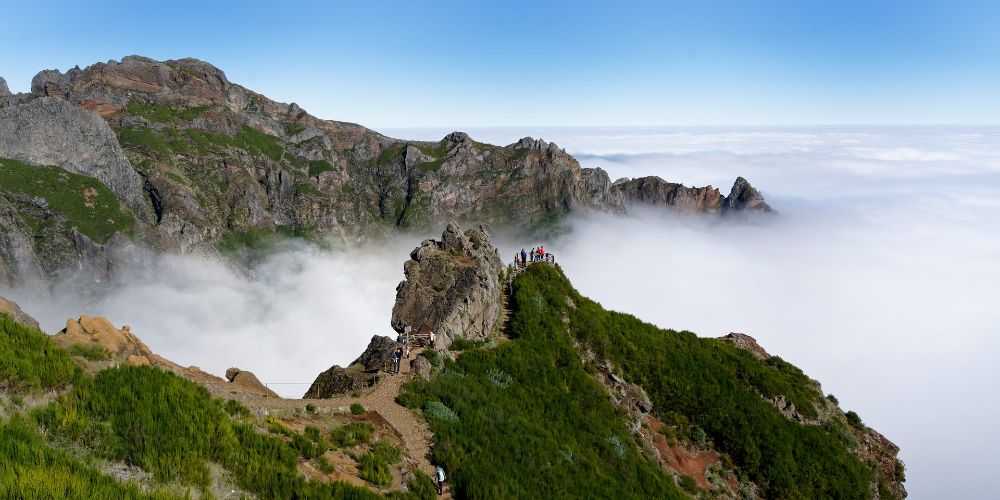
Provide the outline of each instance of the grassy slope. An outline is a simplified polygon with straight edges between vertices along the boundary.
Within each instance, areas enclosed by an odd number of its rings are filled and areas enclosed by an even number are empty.
[[[44,199],[52,210],[63,215],[71,226],[75,226],[81,233],[98,242],[103,243],[114,233],[120,231],[128,231],[135,223],[132,215],[106,186],[96,179],[48,166],[32,166],[16,160],[0,159],[0,191],[23,194]]]
[[[519,281],[517,299],[520,304],[534,294],[544,296],[553,307],[548,314],[569,315],[571,330],[576,337],[621,368],[626,379],[641,385],[647,390],[660,417],[679,413],[705,430],[718,448],[729,455],[744,474],[764,488],[765,496],[773,498],[867,498],[871,471],[848,451],[848,444],[835,429],[797,424],[786,419],[759,395],[785,394],[805,415],[816,415],[812,402],[821,396],[802,371],[776,357],[763,363],[746,352],[718,340],[698,338],[694,334],[660,329],[629,315],[604,310],[600,305],[579,295],[560,272],[548,266],[534,268]],[[577,305],[574,309],[567,306],[567,296]]]
[[[17,323],[5,314],[0,314],[0,387],[12,391],[48,390],[61,388],[79,379],[82,375],[67,353],[52,343],[48,337],[37,330]]]
[[[458,498],[492,499],[507,498],[682,498],[671,478],[658,470],[658,466],[641,456],[621,418],[609,401],[605,391],[587,374],[558,315],[546,313],[556,305],[546,303],[547,298],[521,288],[518,293],[519,301],[531,305],[517,308],[511,327],[518,339],[495,348],[468,350],[455,362],[446,362],[442,372],[429,382],[410,383],[400,400],[409,406],[423,408],[435,434],[434,459],[449,471]]]
[[[312,458],[324,438],[313,441],[297,433],[288,439],[259,432],[253,418],[238,404],[213,399],[203,387],[170,373],[151,367],[124,367],[107,369],[90,378],[75,367],[68,353],[55,346],[43,332],[18,324],[0,313],[0,388],[17,400],[19,394],[34,391],[72,388],[51,404],[32,411],[30,418],[20,413],[0,422],[0,496],[16,498],[171,498],[167,493],[144,492],[101,473],[90,461],[57,449],[67,446],[81,451],[81,456],[121,461],[139,466],[152,473],[161,484],[180,484],[205,490],[209,483],[208,461],[220,464],[232,473],[239,485],[265,499],[303,498],[370,499],[383,498],[370,490],[339,483],[328,484],[305,480],[297,470],[298,460]],[[389,497],[405,500],[427,498],[428,477],[419,476],[408,493],[394,492]],[[383,444],[370,462],[381,469],[397,458],[398,451]],[[39,426],[46,431],[47,439],[39,431]]]
[[[603,310],[600,305],[579,295],[560,272],[551,266],[534,266],[515,281],[511,330],[516,340],[495,349],[469,351],[429,382],[416,382],[402,398],[403,403],[424,407],[436,435],[435,458],[450,469],[460,492],[471,498],[554,497],[667,497],[675,494],[658,471],[640,457],[601,388],[592,383],[571,343],[571,335],[623,369],[625,378],[643,385],[654,402],[657,415],[668,422],[688,421],[734,461],[741,473],[763,487],[767,498],[867,498],[870,471],[849,452],[847,443],[836,430],[795,424],[782,417],[761,395],[784,394],[806,413],[815,413],[811,402],[821,396],[803,373],[780,359],[765,363],[726,343],[681,332],[663,330],[628,315]],[[614,439],[624,444],[624,454],[616,456]],[[453,412],[452,417],[442,411],[440,404]]]

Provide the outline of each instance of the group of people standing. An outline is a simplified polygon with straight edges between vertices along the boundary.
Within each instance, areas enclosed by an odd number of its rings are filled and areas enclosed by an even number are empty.
[[[529,263],[544,262],[551,263],[555,263],[555,257],[553,254],[545,252],[544,246],[531,248],[530,252],[522,248],[519,252],[515,252],[515,256],[514,260],[516,265],[520,267],[524,267]]]

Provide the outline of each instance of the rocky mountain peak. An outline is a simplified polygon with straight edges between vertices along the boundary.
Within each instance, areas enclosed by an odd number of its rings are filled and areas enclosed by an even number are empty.
[[[455,144],[460,144],[465,143],[471,141],[470,137],[467,133],[459,131],[454,131],[445,136],[443,140],[448,143]]]
[[[725,199],[722,208],[723,215],[731,211],[755,211],[768,213],[773,211],[771,207],[766,203],[762,194],[756,189],[744,177],[738,177],[733,185],[729,195]]]
[[[440,241],[426,240],[410,253],[411,259],[404,264],[405,280],[399,284],[391,322],[392,327],[398,332],[433,332],[437,335],[436,348],[446,348],[455,338],[484,339],[491,334],[499,313],[500,303],[500,288],[499,277],[503,264],[484,227],[464,230],[454,222],[447,225]]]
[[[4,78],[0,76],[0,97],[4,97],[12,95],[10,91]]]

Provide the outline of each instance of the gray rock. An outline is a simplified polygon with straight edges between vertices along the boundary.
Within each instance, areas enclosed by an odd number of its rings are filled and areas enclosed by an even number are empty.
[[[435,348],[445,349],[456,339],[483,340],[491,335],[499,315],[501,287],[499,277],[503,264],[484,227],[463,231],[456,223],[450,223],[442,235],[441,241],[427,240],[411,252],[411,259],[404,264],[405,280],[399,284],[392,314],[391,326],[398,332],[435,333],[437,338]]]
[[[13,95],[10,91],[4,78],[0,77],[0,97],[5,97]]]
[[[733,186],[729,195],[723,200],[722,209],[723,215],[738,212],[752,212],[769,213],[773,212],[772,208],[766,203],[763,196],[743,177],[738,177]]]
[[[307,399],[324,399],[366,389],[377,383],[379,379],[378,374],[367,373],[357,370],[346,369],[336,365],[319,374],[303,397]]]
[[[97,114],[77,107],[62,99],[50,97],[41,97],[19,105],[0,108],[0,157],[15,159],[38,165],[54,165],[72,172],[95,177],[109,187],[136,215],[141,220],[149,221],[151,212],[143,190],[143,180],[125,157],[114,133],[105,121]]]
[[[698,187],[688,187],[678,183],[673,183],[656,176],[650,176],[633,179],[620,179],[613,184],[611,189],[622,196],[626,205],[631,206],[641,205],[666,209],[686,213],[696,213],[719,214],[722,202],[722,197],[718,189],[711,186]]]
[[[391,358],[394,351],[403,345],[388,337],[375,335],[365,350],[350,366],[361,366],[365,372],[376,372],[382,369]]]
[[[424,380],[430,380],[433,371],[433,367],[428,359],[423,356],[418,356],[411,361],[411,366],[413,373]]]

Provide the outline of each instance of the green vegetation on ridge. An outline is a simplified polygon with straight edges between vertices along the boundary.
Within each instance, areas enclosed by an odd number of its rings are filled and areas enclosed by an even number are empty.
[[[515,322],[538,296],[545,297],[549,315],[569,317],[572,335],[620,368],[625,379],[642,386],[648,393],[658,414],[679,413],[703,429],[718,449],[729,455],[742,472],[764,489],[767,498],[868,498],[871,471],[849,451],[847,441],[834,429],[795,423],[784,417],[761,396],[785,395],[806,416],[816,416],[814,404],[823,396],[800,370],[776,357],[762,363],[747,352],[721,340],[700,338],[691,333],[663,330],[629,315],[605,310],[599,304],[579,295],[559,271],[549,266],[536,266],[517,280],[515,298]]]
[[[205,491],[210,480],[207,463],[217,463],[232,473],[238,486],[264,499],[376,499],[382,497],[370,490],[341,483],[322,483],[305,479],[297,469],[298,460],[313,458],[326,447],[325,440],[318,432],[296,433],[287,430],[276,437],[259,432],[251,420],[229,417],[247,414],[237,405],[224,403],[211,397],[202,386],[154,367],[121,367],[101,371],[95,377],[79,381],[69,393],[34,413],[35,418],[56,439],[77,444],[104,458],[136,464],[153,473],[158,481],[193,486]],[[399,499],[420,498],[414,492],[390,495]],[[84,495],[79,498],[104,498]]]
[[[399,400],[411,408],[422,408],[435,436],[434,461],[446,466],[456,498],[487,499],[512,498],[617,498],[621,499],[684,498],[668,475],[641,454],[623,420],[607,397],[606,391],[588,374],[558,314],[552,314],[554,305],[545,303],[562,297],[544,297],[521,285],[516,294],[520,298],[510,328],[517,339],[492,349],[467,349],[457,361],[445,360],[440,373],[428,382],[416,381],[408,385]]]
[[[44,200],[49,209],[65,217],[66,221],[80,232],[98,243],[103,243],[116,232],[130,230],[134,224],[134,219],[131,213],[105,185],[95,178],[68,172],[60,168],[49,166],[33,166],[16,160],[0,159],[0,191],[26,195]],[[46,221],[34,221],[43,224]]]
[[[81,378],[81,373],[65,351],[58,347],[43,333],[35,329],[16,322],[5,314],[0,314],[0,389],[23,391],[57,389],[65,386]]]

